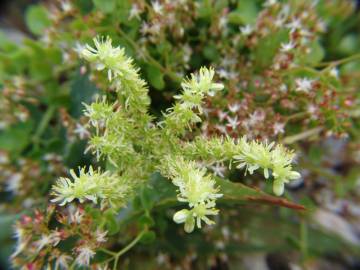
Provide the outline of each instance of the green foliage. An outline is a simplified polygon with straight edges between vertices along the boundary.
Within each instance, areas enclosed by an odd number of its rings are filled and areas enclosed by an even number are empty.
[[[0,32],[0,168],[1,234],[0,261],[8,261],[11,250],[13,268],[28,266],[37,269],[172,269],[176,267],[194,269],[226,268],[247,269],[245,264],[254,265],[252,254],[257,254],[256,260],[275,257],[289,266],[308,268],[323,268],[329,257],[347,269],[359,256],[358,239],[353,232],[358,218],[359,110],[359,16],[351,1],[201,0],[197,1],[91,0],[75,0],[28,6],[23,19],[28,31],[23,39],[14,41],[12,33]],[[15,230],[16,244],[12,239],[12,226]]]
[[[47,10],[42,6],[40,5],[31,5],[27,10],[25,16],[25,20],[27,25],[29,29],[33,34],[38,35],[42,34],[45,29],[50,26],[51,22],[48,16]]]

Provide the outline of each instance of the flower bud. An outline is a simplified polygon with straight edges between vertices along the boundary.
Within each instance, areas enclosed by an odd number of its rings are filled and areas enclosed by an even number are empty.
[[[211,89],[215,91],[219,91],[223,89],[224,87],[225,86],[221,83],[212,83],[211,85]]]
[[[173,218],[174,222],[179,223],[177,224],[183,223],[185,222],[187,218],[190,213],[190,211],[186,209],[183,209],[179,211],[174,214]]]
[[[184,228],[185,232],[190,233],[194,230],[195,225],[195,221],[193,217],[190,217],[189,219],[188,217],[185,223]]]
[[[275,195],[280,196],[283,194],[284,190],[284,183],[280,180],[275,180],[273,183],[273,191]]]

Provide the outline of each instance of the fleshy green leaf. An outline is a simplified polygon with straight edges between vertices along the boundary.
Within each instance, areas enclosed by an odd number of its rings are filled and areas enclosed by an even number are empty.
[[[38,5],[31,5],[26,11],[25,17],[25,21],[29,30],[33,33],[33,34],[38,35],[42,34],[45,29],[51,25],[51,22],[48,16],[47,10],[46,10],[44,6]]]
[[[158,90],[162,90],[165,86],[164,77],[163,72],[158,68],[152,65],[148,65],[146,68],[146,74],[149,82],[152,86]]]
[[[94,6],[100,10],[105,13],[109,13],[113,11],[115,11],[114,10],[116,6],[116,0],[93,0]]]
[[[258,11],[256,5],[255,1],[251,0],[243,0],[238,2],[238,6],[237,9],[229,14],[228,17],[230,23],[239,25],[244,24],[254,24],[256,20]]]

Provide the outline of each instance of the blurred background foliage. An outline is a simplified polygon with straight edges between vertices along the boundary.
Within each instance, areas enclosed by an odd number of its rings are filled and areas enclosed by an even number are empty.
[[[0,219],[0,269],[9,269],[9,259],[15,245],[12,225],[23,215],[33,215],[34,209],[45,210],[48,203],[50,187],[56,178],[67,174],[68,169],[96,163],[91,155],[85,153],[87,134],[83,129],[82,102],[90,103],[97,94],[104,93],[110,98],[114,96],[104,77],[89,70],[77,57],[76,48],[92,39],[97,34],[111,36],[115,44],[121,45],[141,69],[142,77],[149,82],[152,112],[159,117],[172,102],[172,97],[179,89],[180,78],[204,65],[213,65],[226,85],[226,93],[208,104],[202,131],[204,135],[225,134],[235,137],[245,135],[254,138],[275,140],[286,143],[299,153],[297,168],[301,169],[302,179],[288,186],[285,201],[259,195],[257,187],[271,194],[271,184],[259,182],[257,175],[244,177],[243,172],[237,171],[225,172],[226,176],[240,185],[221,186],[236,199],[225,198],[220,202],[221,215],[215,227],[187,235],[170,218],[177,204],[168,200],[176,190],[157,173],[131,205],[116,216],[88,207],[87,211],[93,220],[102,220],[110,234],[116,236],[108,245],[116,247],[130,239],[134,228],[130,225],[132,221],[153,226],[153,233],[123,259],[122,267],[129,269],[251,269],[360,269],[360,147],[359,134],[360,60],[360,18],[357,1],[335,0],[318,1],[315,9],[313,1],[279,1],[283,6],[288,2],[295,11],[291,16],[305,16],[303,22],[309,32],[309,42],[299,46],[294,53],[279,53],[280,46],[289,41],[285,23],[278,28],[274,27],[278,9],[264,6],[264,1],[242,0],[165,1],[121,0],[28,1],[18,0],[1,2],[0,37],[0,164],[1,168]],[[304,77],[321,78],[315,86],[317,91],[316,96],[278,91],[285,81],[287,88],[296,88],[296,79]],[[232,128],[230,119],[250,124]],[[257,27],[253,32],[246,36],[244,26]],[[246,192],[256,192],[258,198],[251,200]],[[336,68],[336,76],[329,76],[330,68]],[[161,9],[156,9],[155,2],[161,4]],[[229,105],[240,107],[233,111]],[[299,210],[300,205],[306,207],[305,211]],[[226,114],[225,120],[220,116]]]

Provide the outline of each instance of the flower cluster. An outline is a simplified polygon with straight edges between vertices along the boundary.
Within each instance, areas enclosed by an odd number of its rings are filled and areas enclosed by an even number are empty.
[[[271,170],[274,177],[273,190],[274,193],[279,196],[283,194],[284,190],[284,184],[292,180],[298,179],[300,175],[297,171],[292,171],[292,167],[291,163],[293,162],[294,154],[286,149],[281,145],[274,147],[274,143],[268,144],[255,141],[248,142],[245,137],[244,137],[239,140],[238,145],[240,151],[239,155],[234,156],[235,161],[241,163],[236,167],[241,168],[246,167],[246,169],[251,175],[255,169],[262,168],[266,179],[269,178],[269,170]]]
[[[105,39],[98,37],[93,39],[95,46],[94,48],[88,45],[80,49],[80,56],[94,65],[97,70],[107,69],[108,79],[111,83],[112,80],[116,89],[122,95],[124,99],[125,108],[127,109],[144,112],[150,102],[149,98],[147,95],[147,90],[145,81],[140,78],[138,74],[138,69],[134,67],[133,60],[125,55],[125,48],[115,47],[112,46],[112,40],[108,37]]]
[[[216,137],[206,140],[197,139],[193,142],[188,143],[183,147],[187,156],[193,157],[197,156],[202,157],[203,161],[208,164],[212,164],[215,162],[229,162],[229,167],[233,163],[239,163],[236,168],[245,168],[251,175],[256,170],[261,168],[263,171],[265,179],[269,178],[271,171],[273,178],[274,176],[273,188],[274,193],[279,196],[283,194],[284,190],[284,184],[300,177],[299,173],[292,170],[292,164],[295,154],[281,145],[275,145],[275,143],[270,143],[254,141],[249,141],[245,136],[239,139],[232,139],[231,137],[217,138]]]
[[[173,218],[176,223],[185,223],[185,231],[192,232],[196,226],[201,229],[201,220],[208,224],[214,224],[207,216],[217,215],[216,200],[222,196],[213,177],[205,168],[198,165],[197,161],[209,158],[214,161],[239,161],[251,173],[256,169],[263,168],[265,177],[269,178],[269,169],[273,172],[276,184],[274,190],[277,195],[281,195],[283,191],[278,188],[279,184],[298,177],[298,173],[291,171],[292,155],[279,146],[272,149],[273,144],[268,145],[255,142],[249,142],[244,138],[238,142],[231,139],[195,137],[195,140],[186,141],[186,132],[202,119],[198,116],[202,113],[204,99],[223,89],[223,84],[213,82],[214,69],[201,68],[199,72],[184,80],[181,85],[183,90],[182,94],[175,96],[176,103],[163,116],[163,120],[152,124],[151,117],[147,114],[148,104],[141,101],[147,100],[146,86],[139,76],[136,68],[129,64],[132,60],[124,56],[123,50],[117,47],[113,49],[110,38],[102,39],[94,39],[96,49],[89,47],[80,51],[80,55],[95,65],[97,69],[111,71],[111,75],[108,79],[117,85],[118,92],[125,90],[125,94],[130,90],[129,96],[121,94],[113,105],[103,99],[99,99],[90,105],[86,105],[85,114],[89,119],[88,128],[95,128],[95,133],[91,136],[88,149],[93,149],[99,157],[107,158],[118,170],[119,174],[101,173],[90,168],[88,174],[82,168],[78,177],[72,170],[73,182],[67,178],[61,178],[53,188],[56,198],[52,201],[64,204],[77,198],[82,202],[86,199],[111,206],[123,206],[130,197],[129,194],[143,183],[157,169],[171,180],[178,189],[177,201],[188,203],[189,208],[178,211]]]
[[[64,205],[77,199],[82,203],[86,200],[91,200],[94,204],[100,201],[102,208],[109,205],[115,208],[118,208],[122,206],[127,202],[128,198],[132,192],[132,187],[129,183],[129,180],[124,175],[120,176],[111,173],[107,171],[102,174],[99,169],[95,171],[90,165],[88,172],[85,172],[85,168],[80,168],[78,177],[73,170],[69,170],[73,180],[62,176],[53,187],[53,194],[55,197],[52,202],[60,203],[60,205]]]
[[[184,93],[174,96],[174,97],[178,102],[173,106],[165,116],[164,124],[171,132],[183,134],[185,132],[185,128],[202,121],[198,115],[202,113],[202,103],[205,96],[213,96],[216,92],[220,91],[225,87],[221,84],[212,82],[214,75],[214,71],[212,68],[208,69],[204,67],[200,69],[198,74],[192,74],[190,78],[185,80],[181,85]]]
[[[219,188],[216,188],[216,182],[211,176],[206,174],[206,168],[199,168],[195,162],[186,162],[183,158],[179,157],[178,158],[166,157],[167,163],[161,171],[162,173],[172,179],[173,184],[178,187],[178,200],[181,202],[187,202],[191,210],[183,209],[175,213],[173,218],[176,223],[185,223],[184,228],[186,232],[192,232],[196,223],[198,228],[201,228],[201,221],[203,221],[209,225],[215,223],[206,216],[211,215],[217,215],[218,211],[215,207],[215,200],[223,195],[219,193]]]
[[[89,266],[97,251],[106,241],[107,232],[98,227],[97,221],[81,208],[72,208],[64,209],[55,214],[55,207],[51,206],[45,212],[35,211],[34,216],[23,215],[15,225],[15,235],[17,242],[15,249],[11,257],[12,263],[14,267],[22,267],[25,269],[42,269],[44,265],[49,269],[68,269],[76,264],[80,267]],[[72,248],[74,256],[65,250],[60,246],[69,239],[77,239],[80,237],[78,241],[71,241],[70,248]],[[56,220],[56,228],[52,228],[51,222]],[[29,258],[37,257],[36,261],[32,259],[28,264]],[[98,267],[105,265],[101,263],[98,263]]]

